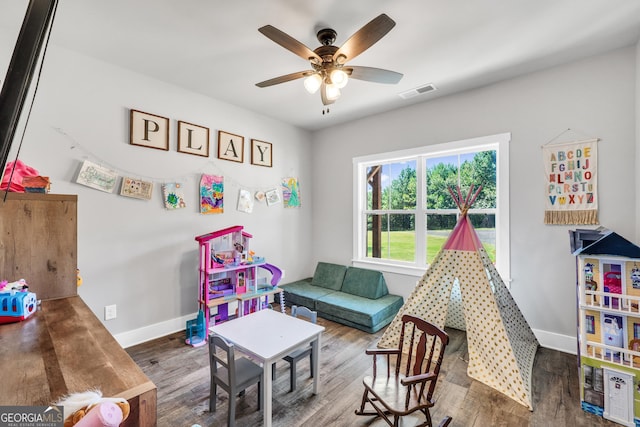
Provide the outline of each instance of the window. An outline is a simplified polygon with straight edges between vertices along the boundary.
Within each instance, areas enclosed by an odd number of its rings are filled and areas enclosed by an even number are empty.
[[[368,166],[366,171],[367,189],[367,204],[365,209],[367,234],[367,241],[366,256],[375,258],[405,261],[414,261],[415,247],[416,183],[416,160],[405,161]]]
[[[449,193],[449,188],[460,186],[462,191],[468,191],[471,184],[483,187],[468,214],[485,247],[507,284],[509,276],[508,247],[508,145],[510,133],[362,157],[354,158],[354,186],[356,193],[354,200],[354,264],[376,264],[376,268],[388,271],[421,276],[439,251],[457,222],[459,213],[455,202]]]
[[[592,315],[585,315],[585,319],[586,331],[587,334],[595,334],[595,317]]]

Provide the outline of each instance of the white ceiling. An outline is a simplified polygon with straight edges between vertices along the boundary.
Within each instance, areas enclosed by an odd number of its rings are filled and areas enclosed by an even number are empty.
[[[612,49],[635,44],[640,39],[640,0],[417,0],[388,1],[378,0],[262,0],[59,0],[51,43],[310,130],[314,130],[476,87]],[[309,69],[308,63],[260,34],[258,28],[269,23],[313,49],[319,45],[315,35],[317,29],[328,26],[338,32],[336,45],[340,47],[356,30],[381,13],[389,15],[398,24],[383,39],[348,64],[388,69],[405,74],[399,84],[388,85],[352,80],[342,91],[342,96],[325,115],[319,94],[308,95],[299,80],[259,89],[254,83],[285,74]],[[28,0],[3,1],[0,17],[0,29],[18,31]],[[407,100],[397,94],[429,83],[439,90]]]

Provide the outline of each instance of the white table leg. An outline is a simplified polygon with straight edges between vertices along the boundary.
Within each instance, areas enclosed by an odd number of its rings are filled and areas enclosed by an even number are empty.
[[[272,423],[272,370],[273,362],[266,362],[266,360],[263,364],[263,379],[264,383],[263,404],[263,411],[264,427],[271,427]]]
[[[311,342],[312,348],[313,360],[314,368],[313,391],[314,395],[319,393],[320,383],[319,379],[320,377],[320,358],[321,338],[321,334],[318,334],[317,339]]]

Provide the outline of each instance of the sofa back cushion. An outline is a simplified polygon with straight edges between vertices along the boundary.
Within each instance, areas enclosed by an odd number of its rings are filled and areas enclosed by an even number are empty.
[[[372,299],[377,299],[388,294],[388,289],[384,277],[381,272],[373,270],[364,269],[355,267],[348,267],[341,290],[343,292]]]
[[[347,268],[347,266],[322,262],[318,262],[314,275],[311,282],[312,285],[334,290],[337,291],[341,289]]]

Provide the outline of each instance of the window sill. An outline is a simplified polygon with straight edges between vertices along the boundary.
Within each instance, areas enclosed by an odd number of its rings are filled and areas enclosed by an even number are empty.
[[[381,261],[359,260],[352,260],[352,265],[356,267],[370,269],[375,269],[384,272],[392,273],[415,277],[422,277],[426,271],[428,267],[418,267],[411,265],[403,265],[388,263]]]

